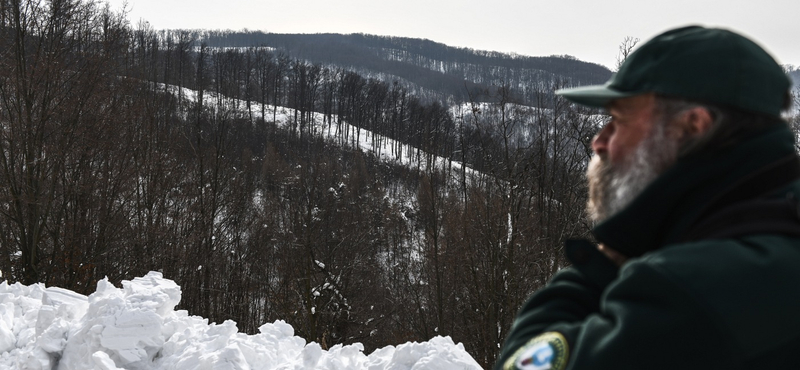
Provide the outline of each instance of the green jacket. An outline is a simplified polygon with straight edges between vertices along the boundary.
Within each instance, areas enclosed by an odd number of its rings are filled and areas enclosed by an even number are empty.
[[[588,241],[569,241],[565,248],[573,265],[558,272],[546,287],[532,295],[522,308],[512,327],[495,369],[800,369],[800,238],[777,232],[754,232],[732,237],[703,237],[703,225],[708,216],[760,197],[779,199],[800,196],[800,183],[793,174],[783,181],[784,171],[776,170],[779,164],[797,160],[794,148],[794,134],[782,126],[764,131],[733,147],[694,155],[679,162],[655,181],[628,207],[593,230],[595,237],[607,246],[634,257],[619,270]],[[693,239],[686,237],[698,233],[701,237]]]

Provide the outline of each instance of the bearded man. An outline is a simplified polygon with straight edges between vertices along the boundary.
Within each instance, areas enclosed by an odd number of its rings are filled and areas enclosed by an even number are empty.
[[[572,266],[559,271],[546,287],[533,294],[520,311],[501,352],[495,369],[800,369],[800,219],[797,200],[800,196],[800,160],[794,150],[794,135],[780,115],[790,105],[790,80],[771,56],[752,41],[731,31],[693,26],[666,31],[636,49],[606,84],[562,90],[557,93],[576,103],[607,109],[610,119],[592,141],[594,154],[587,173],[589,184],[588,214],[595,224],[592,233],[598,243],[578,240],[567,241],[565,249]]]

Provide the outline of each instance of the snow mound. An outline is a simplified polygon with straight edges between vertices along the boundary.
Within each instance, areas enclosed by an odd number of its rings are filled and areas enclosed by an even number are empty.
[[[36,284],[29,286],[0,283],[0,369],[116,370],[121,369],[145,370],[166,369],[174,370],[203,369],[273,369],[280,370],[318,369],[411,370],[480,369],[479,365],[464,349],[462,344],[455,344],[450,337],[436,337],[427,342],[409,343],[381,348],[369,355],[363,354],[363,344],[337,345],[324,351],[319,344],[295,336],[293,327],[281,320],[261,326],[259,335],[240,334],[234,321],[216,324],[182,310],[174,311],[181,298],[180,286],[156,272],[150,272],[146,276],[123,282],[120,290],[106,279],[98,282],[96,292],[87,297],[68,290]]]

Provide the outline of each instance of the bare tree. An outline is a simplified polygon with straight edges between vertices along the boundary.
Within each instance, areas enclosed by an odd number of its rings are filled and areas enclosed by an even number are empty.
[[[78,197],[77,190],[87,196],[92,187],[66,187],[85,180],[96,186],[92,179],[101,159],[102,146],[87,147],[91,134],[101,133],[108,127],[114,95],[108,92],[123,85],[113,77],[120,71],[119,57],[125,53],[125,31],[123,19],[97,7],[95,3],[66,0],[44,2],[30,0],[7,2],[0,10],[6,23],[2,31],[0,63],[4,66],[0,72],[0,114],[3,124],[0,148],[0,200],[3,205],[1,214],[5,219],[5,232],[9,233],[13,242],[3,243],[4,255],[21,257],[10,265],[4,265],[10,276],[29,284],[62,276],[66,265],[80,266],[80,252],[86,245],[71,243],[63,244],[64,220],[63,191]],[[82,233],[74,227],[71,232]]]
[[[616,58],[616,62],[615,70],[618,70],[633,50],[640,40],[639,38],[635,38],[630,36],[626,36],[623,41],[619,44],[618,54]]]

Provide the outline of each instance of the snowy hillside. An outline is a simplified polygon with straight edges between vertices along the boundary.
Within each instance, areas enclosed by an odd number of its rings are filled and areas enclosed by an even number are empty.
[[[63,370],[92,369],[102,370],[131,369],[149,370],[160,369],[338,369],[392,370],[415,369],[481,369],[460,344],[456,344],[448,337],[436,337],[427,342],[384,347],[366,356],[360,343],[344,346],[338,345],[326,350],[295,335],[292,327],[281,320],[263,325],[257,335],[248,335],[238,332],[235,322],[209,323],[207,319],[174,310],[181,297],[181,287],[157,272],[151,272],[146,276],[123,282],[121,290],[104,280],[98,282],[96,292],[87,297],[68,290],[40,285],[0,284],[0,369],[59,369]]]
[[[323,113],[313,112],[312,121],[307,129],[311,133],[346,147],[357,149],[363,152],[372,154],[384,162],[396,164],[417,169],[422,172],[430,170],[427,166],[432,166],[436,169],[446,169],[450,171],[452,179],[458,178],[457,174],[462,171],[462,163],[454,160],[426,153],[420,149],[384,136],[376,134],[366,129],[355,126],[345,121],[339,126],[329,123],[325,124]],[[251,116],[255,119],[275,120],[275,124],[285,129],[290,128],[293,118],[296,114],[295,109],[267,104],[263,105],[251,100],[249,111],[246,102],[242,100],[223,97],[216,93],[207,91],[204,104],[221,105],[226,109],[237,111],[244,116]],[[197,101],[197,91],[186,88],[181,88],[159,84],[160,88],[180,97],[193,104]],[[469,177],[477,173],[468,166],[463,169]],[[349,139],[343,141],[341,132],[348,132]],[[334,122],[339,120],[335,114],[330,116]],[[260,116],[262,111],[266,113],[264,117]]]

